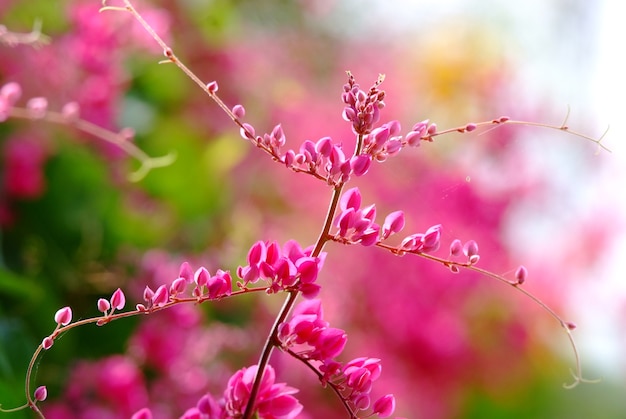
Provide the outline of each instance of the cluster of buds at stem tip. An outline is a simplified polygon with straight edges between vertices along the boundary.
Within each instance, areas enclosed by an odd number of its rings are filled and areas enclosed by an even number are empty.
[[[323,313],[321,301],[317,299],[303,301],[296,306],[290,320],[279,325],[278,336],[282,347],[289,350],[302,360],[306,362],[315,362],[318,367],[318,371],[323,383],[332,385],[341,393],[343,398],[356,410],[365,410],[371,407],[371,391],[374,383],[381,375],[382,366],[378,358],[359,357],[344,364],[336,360],[343,350],[347,342],[347,335],[344,330],[332,327],[323,318]],[[391,415],[395,407],[395,398],[390,393],[374,402],[372,414],[376,414],[381,417],[387,417]]]
[[[333,142],[332,137],[324,137],[316,141],[307,140],[303,142],[298,150],[281,150],[286,143],[285,134],[280,124],[276,125],[270,133],[257,135],[254,126],[241,121],[246,112],[242,105],[236,105],[230,110],[240,127],[241,136],[267,152],[276,160],[282,162],[286,167],[298,172],[308,173],[334,186],[342,185],[348,182],[351,176],[361,176],[367,173],[373,161],[381,162],[394,155],[407,146],[416,147],[423,141],[432,141],[431,136],[436,133],[437,127],[426,120],[418,123],[404,136],[400,135],[401,127],[399,122],[395,120],[374,128],[380,117],[380,111],[384,106],[383,99],[386,93],[378,88],[385,77],[380,76],[367,93],[360,89],[353,76],[349,74],[348,82],[344,87],[342,99],[346,106],[343,111],[343,118],[352,123],[353,131],[361,137],[363,142],[362,147],[358,154],[353,156],[346,156],[340,143]],[[207,90],[213,93],[218,89],[213,81],[207,85]]]

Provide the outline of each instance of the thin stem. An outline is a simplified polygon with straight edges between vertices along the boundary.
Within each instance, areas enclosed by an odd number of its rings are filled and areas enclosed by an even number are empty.
[[[335,393],[339,398],[350,416],[351,419],[356,419],[357,417],[353,410],[348,403],[348,402],[341,392],[341,390],[338,385],[330,381],[326,381],[323,374],[307,359],[292,350],[287,348],[285,351],[290,355],[304,363],[308,368],[316,374],[322,383],[328,384]]]
[[[562,319],[553,309],[532,293],[524,288],[516,281],[509,280],[500,275],[494,273],[485,269],[477,267],[470,263],[456,262],[425,253],[414,251],[405,251],[405,253],[409,253],[441,264],[447,267],[454,266],[476,272],[505,284],[511,286],[528,298],[557,321],[566,333],[573,352],[576,367],[575,372],[572,372],[575,381],[570,384],[564,384],[564,388],[572,388],[582,382],[587,382],[589,383],[598,382],[598,380],[591,380],[583,378],[581,358],[571,330],[570,323]],[[389,251],[398,255],[398,248],[384,244],[379,242],[375,246]]]
[[[129,0],[124,0],[125,7],[105,6],[100,9],[100,11],[126,11],[131,13],[162,49],[167,59],[165,62],[170,62],[174,64],[180,69],[196,84],[212,99],[216,102],[219,107],[227,114],[234,123],[247,132],[241,121],[236,117],[232,111],[221,99],[215,92],[208,89],[206,84],[182,62],[178,58],[167,44],[145,20],[136,10]]]
[[[74,126],[78,130],[115,145],[132,157],[138,160],[141,164],[140,168],[129,176],[132,181],[140,181],[152,169],[169,165],[174,161],[175,155],[171,153],[165,156],[155,158],[151,157],[126,138],[123,134],[114,132],[82,119],[70,120],[60,112],[51,111],[47,111],[40,119],[51,123]],[[12,107],[8,115],[13,118],[28,119],[33,119],[33,113],[28,109],[24,108]]]
[[[275,346],[281,344],[278,341],[278,329],[280,325],[284,321],[294,305],[298,295],[298,291],[290,291],[290,292],[279,313],[266,340],[258,365],[257,372],[246,408],[244,412],[243,419],[248,419],[251,417],[263,374]],[[333,194],[329,204],[324,223],[311,256],[318,257],[321,253],[325,244],[333,237],[329,234],[339,201],[344,183],[333,187]],[[357,136],[357,141],[353,155],[355,156],[359,154],[361,150],[363,141],[363,134]]]
[[[214,299],[206,297],[182,297],[171,296],[169,301],[163,305],[150,307],[142,310],[138,309],[130,311],[111,314],[80,320],[61,327],[57,326],[50,336],[54,340],[60,335],[74,328],[89,324],[97,324],[101,326],[113,321],[138,315],[146,315],[155,313],[169,308],[175,305],[185,303],[192,303],[197,304]],[[44,351],[43,344],[40,344],[35,351],[30,360],[26,374],[25,383],[25,392],[27,399],[27,403],[20,407],[8,410],[0,409],[3,412],[20,410],[28,406],[37,413],[41,418],[45,418],[30,395],[31,383],[35,377],[35,365],[39,357]],[[248,288],[235,291],[227,296],[219,297],[222,299],[233,297],[243,294],[255,292],[267,292],[268,287],[257,287],[255,288]]]
[[[247,405],[243,415],[243,419],[250,419],[254,411],[254,407],[264,372],[273,351],[274,347],[280,344],[278,340],[278,329],[281,323],[283,323],[294,305],[299,293],[299,291],[290,291],[283,305],[276,318],[269,334],[266,340],[258,363],[258,368]],[[330,238],[329,234],[342,191],[343,185],[334,187],[332,197],[327,212],[324,225],[317,240],[316,245],[311,255],[313,257],[319,256],[325,244]]]
[[[543,123],[508,119],[508,117],[503,117],[489,121],[480,122],[473,124],[475,128],[479,127],[492,126],[494,130],[497,126],[508,125],[518,125],[543,128],[566,132],[577,137],[587,140],[595,144],[600,148],[608,152],[612,151],[601,142],[609,131],[609,127],[603,132],[601,136],[597,138],[572,130],[565,124],[567,120],[567,115],[561,125],[554,125]],[[422,139],[430,139],[433,137],[455,132],[463,133],[468,131],[466,124],[465,126],[457,127],[434,132],[434,133],[425,135]]]

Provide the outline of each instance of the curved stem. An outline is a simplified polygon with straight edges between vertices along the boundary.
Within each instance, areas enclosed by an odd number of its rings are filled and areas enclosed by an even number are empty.
[[[406,251],[406,252],[443,265],[447,267],[454,266],[476,272],[510,286],[514,288],[528,298],[557,321],[566,334],[574,356],[576,370],[572,372],[574,378],[574,382],[570,384],[564,384],[564,388],[572,388],[582,382],[593,383],[598,381],[583,378],[582,364],[580,354],[572,333],[572,328],[571,323],[567,322],[550,307],[538,297],[529,291],[525,289],[516,281],[512,281],[507,279],[502,276],[482,268],[477,267],[469,262],[456,262],[429,254],[416,251]],[[375,246],[389,251],[398,255],[398,248],[384,244],[379,242]]]

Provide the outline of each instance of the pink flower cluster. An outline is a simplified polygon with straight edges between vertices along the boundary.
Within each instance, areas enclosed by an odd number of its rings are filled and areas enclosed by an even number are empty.
[[[258,366],[254,365],[247,368],[243,368],[236,372],[229,380],[223,398],[217,401],[209,394],[204,395],[198,402],[196,406],[187,410],[180,419],[225,419],[242,417],[249,399],[254,380],[258,370]],[[259,392],[252,410],[258,419],[293,419],[302,411],[303,407],[293,395],[299,391],[282,383],[276,383],[274,369],[268,365],[263,372]],[[152,417],[147,409],[143,409],[134,415],[132,419],[148,419]]]
[[[376,209],[374,204],[361,208],[362,199],[359,189],[355,187],[344,192],[340,200],[339,207],[341,211],[335,219],[335,226],[339,229],[332,238],[338,242],[354,244],[359,243],[365,246],[370,246],[380,243],[388,238],[393,234],[400,232],[405,227],[405,220],[403,211],[394,211],[387,215],[382,227],[375,222]],[[406,252],[421,253],[433,252],[439,249],[442,229],[441,224],[430,227],[425,233],[415,233],[404,238],[398,248],[394,248],[394,252],[402,255]],[[478,262],[477,247],[476,242],[468,242],[465,249],[461,248],[458,252],[470,252],[472,263]]]
[[[238,266],[237,275],[244,281],[237,284],[244,290],[248,284],[257,282],[262,279],[269,281],[268,293],[276,293],[283,290],[297,290],[306,298],[313,298],[320,292],[320,286],[315,282],[322,267],[325,257],[325,252],[316,257],[312,256],[312,248],[302,249],[296,241],[290,239],[281,250],[277,242],[271,242],[259,241],[252,246],[247,255],[248,266]]]
[[[323,382],[328,383],[336,387],[348,403],[356,410],[367,410],[371,404],[371,393],[373,382],[380,377],[382,369],[379,359],[375,358],[359,357],[343,365],[335,359],[343,350],[347,342],[347,335],[344,330],[332,327],[323,318],[323,312],[320,299],[302,301],[295,309],[290,320],[281,324],[279,328],[279,339],[284,347],[293,351],[304,361],[320,361],[319,372]],[[374,403],[373,412],[381,417],[391,416],[395,407],[395,398],[389,394],[379,399]]]

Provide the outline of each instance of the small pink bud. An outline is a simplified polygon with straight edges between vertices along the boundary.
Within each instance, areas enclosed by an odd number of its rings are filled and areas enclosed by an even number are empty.
[[[183,278],[189,283],[193,282],[194,278],[194,273],[189,263],[187,262],[183,262],[180,267],[179,272],[179,278]]]
[[[449,267],[451,272],[454,273],[458,273],[460,272],[460,268],[456,265],[450,265]]]
[[[285,154],[282,159],[282,160],[287,168],[292,167],[295,161],[295,156],[296,158],[295,152],[292,150],[288,150]]]
[[[47,390],[46,386],[40,386],[35,390],[34,395],[34,397],[36,401],[42,401],[46,400],[47,396]]]
[[[510,120],[510,117],[506,116],[501,116],[498,121],[501,123],[504,123]]]
[[[77,120],[79,118],[80,108],[79,104],[76,102],[67,102],[63,107],[61,112],[63,116],[64,119],[68,122],[73,122]]]
[[[478,126],[474,123],[469,123],[465,126],[465,130],[468,132],[474,131],[477,127]]]
[[[355,393],[359,395],[357,395],[352,402],[357,410],[364,410],[368,408],[371,402],[371,400],[369,394],[365,393]]]
[[[170,287],[170,294],[173,295],[180,294],[184,292],[187,284],[187,282],[185,278],[176,278],[172,283]]]
[[[119,287],[113,294],[111,298],[111,306],[116,309],[119,310],[123,309],[125,305],[125,296],[123,292]]]
[[[248,257],[247,258],[249,265],[257,265],[266,258],[267,254],[267,247],[264,241],[257,241],[250,249],[248,253]]]
[[[418,132],[423,135],[426,131],[429,123],[429,120],[427,119],[415,124],[412,128],[412,131]]]
[[[255,130],[253,126],[249,124],[245,123],[241,125],[243,126],[240,130],[240,134],[244,139],[253,140],[255,139]]]
[[[209,92],[213,94],[217,92],[218,90],[218,85],[216,81],[211,81],[213,82],[209,82],[206,87]]]
[[[391,393],[380,398],[374,403],[373,408],[373,413],[378,415],[379,417],[384,418],[388,417],[392,415],[395,409],[395,398]]]
[[[437,132],[437,125],[435,123],[431,123],[433,124],[430,124],[427,130],[427,132],[430,136],[431,135]]]
[[[152,301],[153,305],[158,307],[159,306],[165,305],[169,300],[169,296],[168,289],[165,285],[161,285],[156,291],[152,299]]]
[[[201,287],[206,285],[210,277],[210,273],[208,271],[205,267],[200,267],[196,272],[194,276],[194,280],[198,287]]]
[[[72,316],[72,311],[70,307],[65,307],[60,309],[55,313],[55,314],[54,318],[55,322],[59,325],[65,326],[71,322]]]
[[[110,308],[111,307],[109,301],[103,298],[99,298],[101,299],[98,299],[97,306],[99,311],[106,314],[106,313]]]
[[[438,250],[440,243],[441,234],[442,226],[440,225],[436,225],[429,228],[425,233],[422,239],[424,246],[423,252],[432,252]]]
[[[463,251],[463,246],[460,240],[458,239],[454,239],[450,245],[450,255],[452,256],[456,256],[460,255]]]
[[[344,192],[340,199],[340,208],[344,211],[349,208],[356,210],[360,209],[361,201],[361,195],[359,189],[355,187],[348,190]]]
[[[47,99],[42,97],[36,97],[30,99],[27,103],[27,108],[31,110],[31,117],[36,118],[34,119],[39,119],[44,117],[47,111],[48,103]]]
[[[463,251],[465,255],[469,258],[478,254],[478,245],[475,240],[471,240],[467,242],[466,242],[463,248]]]
[[[333,146],[331,137],[324,137],[317,141],[315,145],[315,150],[321,155],[325,157],[329,157],[331,154],[333,150]]]
[[[360,155],[352,158],[350,162],[351,167],[353,171],[356,176],[361,176],[367,173],[371,164],[371,159],[369,155]]]
[[[146,286],[143,293],[143,297],[144,301],[148,302],[152,301],[152,299],[154,295],[154,291],[148,286]]]
[[[565,322],[566,327],[570,330],[573,330],[577,328],[577,325],[575,323],[571,322]]]
[[[13,105],[21,96],[22,92],[21,87],[18,83],[14,82],[10,82],[0,87],[0,95],[10,104],[8,105]]]
[[[394,211],[386,217],[382,227],[382,239],[386,239],[392,234],[396,233],[400,231],[404,228],[405,224],[405,219],[403,211]]]
[[[411,131],[406,135],[404,139],[409,146],[416,147],[420,145],[421,138],[423,134],[423,133],[415,131]]]
[[[389,155],[393,155],[398,153],[401,149],[402,147],[402,142],[400,138],[401,137],[394,137],[387,142],[385,146],[385,150]]]
[[[242,105],[238,104],[232,108],[232,112],[235,116],[236,117],[240,119],[244,117],[245,115],[245,109]]]
[[[53,345],[54,341],[53,340],[49,335],[48,337],[44,338],[42,342],[42,346],[44,350],[46,350],[50,349]]]
[[[471,265],[477,264],[480,258],[480,256],[478,255],[471,255],[468,260]]]
[[[522,285],[525,281],[527,277],[528,273],[527,269],[523,266],[519,266],[516,271],[515,273],[515,277],[517,282],[517,284]]]

